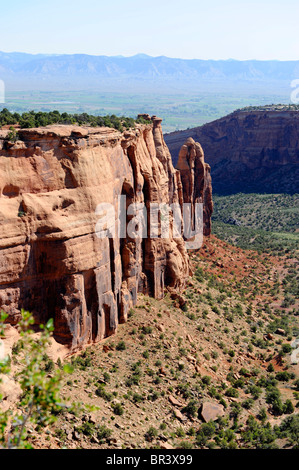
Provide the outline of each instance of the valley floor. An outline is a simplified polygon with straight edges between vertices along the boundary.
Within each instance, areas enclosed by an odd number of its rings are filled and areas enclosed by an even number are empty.
[[[117,334],[69,359],[74,371],[64,379],[63,395],[73,401],[96,407],[89,412],[77,413],[64,412],[59,414],[55,425],[42,430],[31,427],[29,439],[34,448],[136,449],[151,448],[292,448],[299,445],[298,439],[299,373],[298,365],[291,365],[291,343],[299,333],[298,300],[292,298],[291,305],[284,305],[288,269],[294,265],[295,259],[264,254],[231,246],[211,235],[200,251],[191,253],[191,263],[194,274],[184,294],[186,302],[183,306],[181,298],[171,298],[170,294],[160,301],[141,295],[126,324],[119,326]]]

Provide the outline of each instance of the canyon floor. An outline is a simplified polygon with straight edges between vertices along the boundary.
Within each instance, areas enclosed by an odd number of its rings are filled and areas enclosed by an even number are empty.
[[[200,251],[191,253],[191,263],[194,274],[183,294],[187,304],[180,308],[178,299],[174,299],[168,294],[161,301],[139,294],[137,307],[132,309],[127,323],[119,326],[117,334],[65,360],[72,365],[73,371],[64,378],[62,396],[92,407],[88,412],[60,412],[54,425],[43,429],[31,427],[28,438],[34,448],[133,449],[156,448],[292,448],[298,444],[297,426],[299,398],[298,386],[299,366],[291,363],[290,345],[299,331],[298,300],[293,298],[289,305],[284,304],[290,273],[296,264],[293,254],[277,257],[231,246],[212,235],[207,239]],[[46,364],[50,370],[61,365],[49,357]],[[13,358],[14,367],[18,368],[18,353]]]

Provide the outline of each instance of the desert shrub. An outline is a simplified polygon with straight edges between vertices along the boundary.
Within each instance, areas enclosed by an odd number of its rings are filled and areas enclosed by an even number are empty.
[[[289,373],[285,371],[281,371],[276,374],[276,379],[279,381],[289,381],[290,379],[290,375]]]
[[[116,350],[118,351],[122,351],[126,350],[126,345],[124,341],[123,340],[119,342],[116,346]]]
[[[148,400],[153,402],[157,400],[160,396],[160,393],[157,391],[151,391],[153,392],[149,394],[147,398]]]
[[[283,410],[284,414],[292,414],[294,411],[294,407],[291,400],[287,399],[283,406]]]
[[[179,449],[184,449],[188,450],[189,449],[193,449],[193,447],[194,447],[192,443],[188,441],[181,441],[180,443],[176,445],[176,448]]]
[[[100,425],[102,426],[98,426],[96,432],[97,437],[100,441],[106,439],[108,439],[112,434],[112,430],[108,428],[104,425]]]
[[[248,409],[249,409],[253,406],[254,402],[254,400],[249,398],[250,399],[246,399],[242,404],[243,408]]]
[[[285,355],[291,353],[292,350],[291,345],[286,343],[287,344],[283,344],[280,352],[281,355]]]
[[[19,137],[15,129],[16,128],[10,127],[10,131],[7,135],[6,140],[10,142],[15,143],[19,138]]]
[[[143,334],[151,334],[153,330],[151,326],[143,326],[142,329]]]
[[[132,399],[134,403],[139,403],[143,401],[144,401],[144,397],[141,395],[137,393],[134,393]]]
[[[106,391],[105,386],[104,384],[101,384],[96,390],[95,392],[97,396],[98,396],[109,402],[112,401],[113,397],[114,396],[110,393]]]
[[[206,385],[210,385],[211,383],[211,377],[209,376],[203,376],[201,380],[202,380],[202,383]]]
[[[177,385],[177,392],[183,396],[183,398],[188,399],[191,395],[190,388],[188,383],[182,383]]]
[[[275,432],[272,428],[270,424],[262,425],[256,421],[254,417],[249,416],[247,423],[247,427],[242,433],[242,437],[245,443],[249,443],[256,448],[272,448],[276,447],[273,444],[277,436]]]
[[[265,408],[261,408],[261,409],[258,414],[257,417],[258,419],[264,423],[266,421],[267,417],[267,413]]]
[[[82,433],[86,436],[91,437],[95,432],[95,424],[91,423],[87,421],[85,422],[83,422],[82,425],[77,427],[76,430],[81,433]]]
[[[89,354],[88,351],[84,351],[80,356],[74,357],[72,358],[71,362],[71,366],[74,368],[78,368],[81,370],[87,370],[85,369],[92,366],[92,359]]]
[[[208,439],[212,437],[215,433],[216,427],[214,422],[208,422],[210,423],[206,423],[202,424],[198,431],[196,435],[196,443],[201,447],[205,446],[207,443]]]
[[[267,371],[271,373],[274,372],[274,367],[272,363],[270,363],[267,368]]]
[[[229,397],[238,398],[239,394],[238,390],[232,387],[228,388],[225,392],[225,395]]]
[[[289,438],[288,439],[290,443],[294,448],[299,449],[299,416],[297,413],[296,415],[290,416],[283,420],[280,426],[281,437],[285,438]]]
[[[109,383],[111,379],[110,374],[108,372],[104,372],[103,377],[105,383]]]
[[[112,403],[112,406],[111,404],[114,414],[115,414],[119,416],[120,416],[124,414],[124,410],[123,406],[119,403]]]
[[[158,431],[155,427],[151,426],[145,434],[145,437],[147,441],[153,441],[158,435]]]
[[[281,399],[281,395],[279,390],[276,387],[272,386],[273,387],[269,387],[266,396],[266,402],[271,405],[272,409],[272,412],[276,415],[280,415],[284,413],[284,407]]]
[[[196,400],[190,400],[186,406],[181,410],[187,414],[192,417],[196,417],[198,412],[198,404]]]
[[[180,427],[176,429],[176,436],[179,437],[185,437],[186,435],[186,434],[183,428],[181,427]]]
[[[131,376],[129,377],[128,378],[125,383],[127,387],[131,387],[133,385],[139,385],[140,380],[142,375],[142,372],[140,368],[139,363],[136,363],[132,365],[132,370],[133,372]],[[147,371],[148,375],[151,375],[149,370]],[[154,375],[154,371],[152,371],[153,373]]]

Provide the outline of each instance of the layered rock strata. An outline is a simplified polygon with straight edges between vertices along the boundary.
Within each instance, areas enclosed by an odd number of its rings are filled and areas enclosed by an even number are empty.
[[[180,149],[178,160],[176,167],[179,171],[182,185],[184,203],[190,203],[193,208],[196,203],[203,204],[203,234],[208,237],[211,233],[211,218],[213,210],[211,175],[211,169],[209,165],[205,163],[203,150],[200,144],[189,137]]]
[[[178,160],[180,149],[188,137],[200,142],[205,152],[205,158],[212,168],[213,189],[216,193],[223,194],[242,192],[298,193],[299,189],[299,112],[286,110],[278,111],[261,110],[237,111],[222,118],[193,129],[175,132],[164,136],[166,142],[176,164]]]
[[[150,209],[142,222],[146,237],[134,236],[127,229],[130,224],[135,232],[140,229],[133,213],[125,212],[124,226],[121,226],[120,210],[124,200],[125,209],[144,204],[148,210],[151,204],[167,204],[180,203],[186,196],[187,189],[182,184],[179,170],[174,169],[169,151],[163,139],[161,119],[154,117],[148,125],[137,125],[136,129],[122,133],[113,129],[66,126],[49,126],[45,128],[19,130],[17,142],[10,142],[6,131],[0,131],[0,216],[1,220],[0,257],[0,308],[7,312],[11,324],[18,324],[22,308],[32,312],[38,325],[54,317],[56,340],[76,350],[87,344],[99,341],[115,332],[118,324],[126,321],[129,310],[136,302],[139,291],[162,299],[166,285],[179,291],[184,288],[189,276],[189,260],[183,237],[173,235],[171,229],[168,238],[150,238]],[[115,236],[98,237],[97,226],[104,217],[106,229]],[[103,211],[103,203],[115,210]]]

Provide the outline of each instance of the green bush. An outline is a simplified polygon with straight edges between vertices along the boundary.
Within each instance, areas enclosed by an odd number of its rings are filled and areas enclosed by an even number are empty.
[[[114,396],[110,393],[106,391],[105,386],[104,384],[101,384],[96,390],[95,392],[97,396],[98,396],[109,402],[112,401],[113,397]]]
[[[117,351],[121,351],[126,350],[126,345],[124,341],[123,340],[121,341],[117,344],[116,349]]]
[[[280,426],[281,437],[289,439],[290,443],[294,448],[299,449],[299,415],[297,414],[292,416],[288,417],[284,420],[283,421]]]
[[[191,417],[196,417],[198,413],[198,404],[196,400],[190,400],[186,406],[184,407],[182,411],[187,414]]]
[[[102,426],[98,426],[96,433],[97,437],[99,440],[108,439],[112,434],[112,430],[108,428],[104,425],[100,425]]]
[[[145,439],[148,441],[153,441],[158,435],[158,431],[155,427],[151,426],[145,434]]]
[[[234,388],[230,387],[232,388],[228,388],[225,392],[225,395],[229,397],[238,398],[239,394],[238,390]]]
[[[114,414],[115,414],[120,416],[124,414],[124,410],[123,406],[119,403],[112,403],[112,406],[111,404]]]

